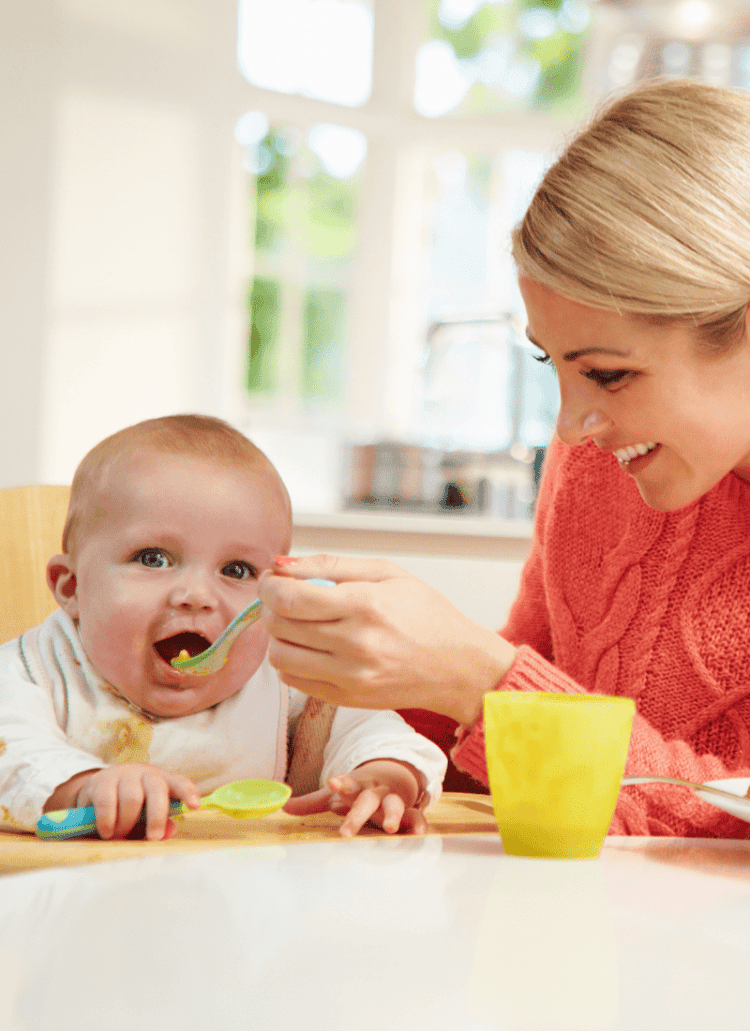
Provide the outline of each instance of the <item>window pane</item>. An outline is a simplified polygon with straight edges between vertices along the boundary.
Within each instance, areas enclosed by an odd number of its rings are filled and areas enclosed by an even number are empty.
[[[575,118],[584,113],[586,103],[583,87],[583,70],[590,15],[586,0],[424,0],[426,15],[425,41],[418,54],[414,103],[417,111],[427,117],[482,114],[512,110],[548,109]]]
[[[525,318],[509,244],[511,230],[523,214],[550,158],[544,153],[508,150],[495,154],[444,152],[427,161],[424,194],[426,201],[425,263],[427,268],[426,319],[431,327],[425,349],[420,398],[414,423],[419,441],[436,448],[487,451],[516,448],[519,453],[548,444],[558,409],[557,383],[550,369],[535,361],[521,331]]]
[[[426,195],[433,198],[429,218],[431,233],[428,316],[430,321],[456,311],[477,311],[487,303],[490,212],[491,155],[468,155],[456,151],[442,153],[433,159]]]
[[[249,183],[250,236],[254,244],[255,274],[249,298],[250,331],[249,335],[247,388],[252,395],[281,393],[307,405],[335,407],[341,401],[351,270],[357,241],[359,178],[367,147],[365,136],[353,129],[320,123],[305,135],[295,126],[270,126],[261,112],[248,112],[237,125],[237,136],[245,146],[245,163],[251,177]]]
[[[342,383],[342,350],[346,312],[346,296],[342,290],[311,288],[306,291],[305,309],[304,346],[302,373],[302,396],[306,399],[326,398],[337,399],[341,397]]]
[[[371,0],[240,0],[238,56],[240,71],[251,83],[266,89],[306,96],[351,107],[362,105],[371,96],[373,17]]]
[[[255,277],[252,284],[249,301],[251,314],[247,372],[247,389],[254,393],[270,393],[276,385],[275,367],[276,361],[276,347],[278,335],[280,283],[260,277]]]

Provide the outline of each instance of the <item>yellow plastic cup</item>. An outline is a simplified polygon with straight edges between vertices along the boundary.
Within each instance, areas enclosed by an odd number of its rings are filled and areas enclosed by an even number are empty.
[[[485,739],[490,788],[496,819],[505,852],[513,855],[573,859],[598,857],[613,815],[625,766],[635,708],[633,699],[609,696],[495,691],[484,696]]]

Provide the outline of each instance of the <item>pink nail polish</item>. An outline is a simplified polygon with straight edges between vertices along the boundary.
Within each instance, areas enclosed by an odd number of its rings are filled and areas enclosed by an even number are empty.
[[[295,557],[287,556],[275,556],[273,561],[275,565],[282,568],[294,564],[299,560]]]

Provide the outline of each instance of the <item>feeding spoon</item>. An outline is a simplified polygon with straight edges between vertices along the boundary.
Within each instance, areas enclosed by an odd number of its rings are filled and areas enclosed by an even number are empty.
[[[226,663],[230,648],[239,635],[260,617],[262,605],[260,599],[256,599],[236,616],[214,642],[202,652],[192,657],[185,650],[177,657],[171,660],[171,664],[178,670],[199,676],[214,673]],[[322,586],[335,586],[333,581],[313,578],[306,582]]]
[[[644,774],[622,777],[622,786],[646,783],[667,783],[690,788],[704,801],[713,805],[745,821],[750,823],[750,797],[745,793],[748,789],[748,779],[718,781],[706,783],[698,783],[665,776]],[[729,784],[742,785],[737,791],[722,789],[719,784]]]
[[[258,817],[271,813],[282,807],[291,795],[291,789],[288,785],[273,781],[261,780],[242,780],[223,785],[201,799],[200,808],[215,808],[232,817],[242,819]],[[96,830],[96,811],[94,806],[86,806],[45,813],[37,823],[36,832],[38,837],[49,840],[59,840],[87,836]],[[171,799],[170,804],[170,818],[188,811],[189,807],[178,799]],[[140,822],[146,818],[142,812]]]

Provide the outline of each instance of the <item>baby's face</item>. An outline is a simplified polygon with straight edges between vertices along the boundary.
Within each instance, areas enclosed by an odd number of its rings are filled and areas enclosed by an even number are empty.
[[[92,530],[84,529],[71,565],[75,576],[75,592],[64,607],[78,623],[83,646],[94,667],[119,693],[152,715],[175,718],[205,710],[235,694],[259,667],[269,640],[262,621],[255,623],[236,641],[222,670],[203,677],[179,672],[169,663],[184,647],[194,656],[214,641],[234,617],[256,598],[258,576],[288,544],[289,520],[274,481],[262,471],[254,473],[192,457],[146,454],[119,464],[94,502],[96,519]]]

